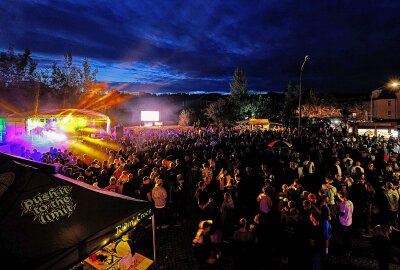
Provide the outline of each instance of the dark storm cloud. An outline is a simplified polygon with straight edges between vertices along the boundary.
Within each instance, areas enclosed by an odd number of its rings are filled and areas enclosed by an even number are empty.
[[[248,76],[249,88],[256,90],[284,91],[288,81],[298,81],[300,67],[305,55],[311,54],[311,61],[305,66],[304,86],[321,91],[368,91],[399,75],[400,57],[397,46],[400,40],[400,23],[398,13],[400,4],[396,1],[238,1],[72,1],[9,1],[0,2],[0,12],[5,15],[0,17],[0,48],[6,48],[10,45],[19,50],[30,48],[40,62],[49,64],[55,59],[61,59],[65,52],[70,51],[79,60],[86,57],[99,68],[98,79],[110,81],[131,82],[132,89],[176,90],[205,90],[212,91],[229,89],[229,81],[235,68],[243,68]]]

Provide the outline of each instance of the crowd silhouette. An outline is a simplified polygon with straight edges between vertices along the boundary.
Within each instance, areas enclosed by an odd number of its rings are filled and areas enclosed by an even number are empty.
[[[321,269],[325,258],[331,254],[330,243],[331,235],[340,235],[342,241],[341,250],[334,250],[346,256],[352,256],[352,239],[359,237],[370,238],[380,269],[388,269],[388,262],[397,259],[390,252],[391,232],[399,230],[399,171],[400,147],[397,139],[391,138],[360,136],[348,133],[346,129],[332,129],[328,128],[304,129],[301,139],[295,130],[288,129],[274,130],[251,130],[247,128],[209,127],[196,127],[188,129],[165,129],[141,131],[140,136],[133,131],[113,140],[119,145],[120,149],[109,149],[99,146],[106,156],[104,160],[92,159],[89,153],[79,153],[53,148],[42,154],[35,150],[20,149],[16,154],[42,162],[56,165],[59,173],[90,185],[154,203],[157,229],[161,231],[171,226],[180,226],[189,222],[194,229],[192,246],[201,268],[210,269],[217,267],[220,257],[228,255],[233,257],[235,269],[244,269],[249,260],[258,266],[254,269],[273,269],[275,263],[291,269]],[[273,140],[280,140],[290,143],[291,147],[268,147]]]

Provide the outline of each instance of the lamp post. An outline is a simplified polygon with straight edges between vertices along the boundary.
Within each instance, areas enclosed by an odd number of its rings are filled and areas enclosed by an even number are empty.
[[[373,93],[371,93],[370,109],[370,122],[373,122]]]
[[[302,64],[300,71],[299,89],[299,110],[298,127],[298,135],[300,138],[301,134],[301,128],[302,106],[302,77],[303,69],[305,64],[310,58],[310,56],[308,55],[306,55]]]

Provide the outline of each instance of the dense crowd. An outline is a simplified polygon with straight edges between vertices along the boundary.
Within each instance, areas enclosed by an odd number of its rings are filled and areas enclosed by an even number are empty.
[[[346,129],[329,129],[305,130],[300,138],[295,130],[263,131],[244,129],[207,127],[184,130],[156,130],[142,131],[140,135],[131,132],[116,140],[120,149],[102,149],[107,157],[103,160],[92,159],[89,153],[73,153],[67,150],[52,148],[46,153],[21,149],[19,155],[39,161],[56,165],[59,173],[96,187],[154,203],[157,229],[162,230],[170,226],[179,226],[183,223],[194,220],[197,232],[194,236],[192,246],[201,266],[210,269],[217,265],[219,258],[229,251],[233,256],[236,269],[244,269],[249,260],[258,265],[258,269],[266,269],[278,255],[281,262],[291,268],[320,269],[324,257],[331,253],[329,243],[333,234],[341,235],[343,244],[341,252],[347,256],[352,256],[352,238],[357,237],[369,237],[381,269],[388,269],[388,262],[394,258],[390,255],[391,231],[399,229],[399,177],[400,147],[397,139],[360,136],[347,133]],[[273,140],[280,140],[290,143],[292,147],[267,147]]]

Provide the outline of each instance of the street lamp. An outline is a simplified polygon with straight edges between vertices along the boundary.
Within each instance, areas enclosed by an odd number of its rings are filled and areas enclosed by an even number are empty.
[[[300,138],[301,134],[301,126],[302,108],[302,77],[303,69],[305,64],[310,58],[310,56],[308,55],[306,55],[302,64],[300,71],[299,89],[299,111],[298,128],[298,135]]]

